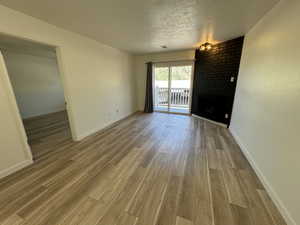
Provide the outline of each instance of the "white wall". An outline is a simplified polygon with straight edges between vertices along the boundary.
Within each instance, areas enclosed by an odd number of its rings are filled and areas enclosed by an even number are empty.
[[[250,159],[269,190],[273,198],[290,224],[300,224],[300,161],[300,149],[299,145],[300,125],[300,15],[300,2],[296,0],[282,1],[259,22],[246,36],[236,94],[230,129]]]
[[[11,81],[22,118],[28,118],[51,113],[61,111],[65,109],[65,102],[62,84],[59,74],[56,58],[38,55],[31,55],[12,50],[2,50],[9,75]]]
[[[150,61],[155,62],[166,61],[187,60],[194,60],[195,50],[184,50],[182,51],[178,51],[159,53],[154,54],[140,55],[134,56],[134,64],[136,80],[137,92],[137,98],[138,96],[137,103],[139,111],[144,109],[145,98],[146,88],[146,73],[147,71],[145,63]]]
[[[132,70],[132,56],[126,53],[82,36],[56,27],[34,18],[2,6],[0,6],[0,32],[59,47],[58,51],[60,71],[63,76],[63,81],[72,132],[75,139],[80,139],[106,126],[115,121],[128,115],[136,110],[135,99],[135,91],[134,78]],[[12,171],[15,166],[31,158],[27,153],[22,137],[22,133],[16,117],[12,116],[14,112],[15,108],[11,106],[11,95],[1,87],[0,116],[1,120],[0,145],[0,175],[2,170]],[[5,79],[5,74],[0,71],[0,75],[1,79]]]

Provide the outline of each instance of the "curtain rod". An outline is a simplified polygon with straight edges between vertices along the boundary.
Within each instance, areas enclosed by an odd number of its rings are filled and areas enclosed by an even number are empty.
[[[166,61],[154,61],[152,62],[153,64],[158,63],[165,63],[180,62],[185,62],[189,61],[192,62],[196,60],[194,59],[188,59],[184,60],[180,60]],[[146,62],[145,64],[149,63],[150,62]]]

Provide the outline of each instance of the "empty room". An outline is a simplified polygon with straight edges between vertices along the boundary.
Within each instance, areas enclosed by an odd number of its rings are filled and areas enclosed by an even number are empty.
[[[299,67],[300,53],[300,2],[296,0],[233,0],[227,1],[205,0],[89,0],[83,1],[59,0],[0,0],[0,225],[246,225],[300,225],[300,150],[298,141],[300,122],[300,71]]]
[[[4,62],[9,79],[11,83],[27,138],[28,143],[30,146],[33,159],[38,160],[47,155],[55,150],[52,146],[60,142],[72,141],[68,118],[66,108],[63,85],[58,66],[56,53],[56,49],[53,47],[20,39],[14,37],[2,35],[0,38],[0,51],[2,52]]]

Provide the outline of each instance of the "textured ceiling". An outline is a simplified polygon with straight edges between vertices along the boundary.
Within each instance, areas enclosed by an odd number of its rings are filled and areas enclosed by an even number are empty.
[[[205,41],[217,42],[226,40],[243,35],[269,10],[280,0],[0,0],[1,4],[24,13],[43,20],[55,25],[87,36],[108,45],[137,54],[193,48],[194,47]],[[167,45],[168,49],[162,49],[160,45]]]

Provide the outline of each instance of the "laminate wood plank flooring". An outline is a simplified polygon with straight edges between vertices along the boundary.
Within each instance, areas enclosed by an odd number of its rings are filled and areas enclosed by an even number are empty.
[[[24,127],[28,138],[28,142],[31,147],[32,154],[34,159],[37,160],[52,151],[55,150],[55,146],[60,146],[64,142],[68,142],[72,140],[71,135],[67,113],[66,111],[57,112],[23,120]]]
[[[48,127],[60,131],[49,134],[36,134],[39,126],[32,122],[30,131],[33,136],[31,144],[36,151],[47,147],[47,154],[42,154],[34,164],[18,172],[0,180],[0,224],[5,225],[139,225],[285,225],[285,222],[227,129],[196,118],[181,115],[158,113],[148,114],[138,113],[105,130],[94,134],[79,142],[73,142],[63,129],[64,125],[58,114]]]

